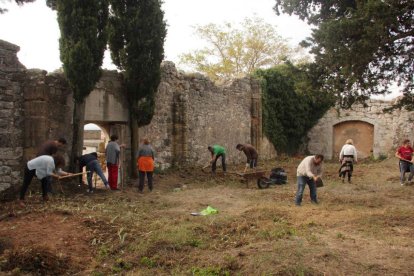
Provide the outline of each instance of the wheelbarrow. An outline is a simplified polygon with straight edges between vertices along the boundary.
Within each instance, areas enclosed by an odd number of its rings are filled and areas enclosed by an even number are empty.
[[[264,176],[266,172],[267,171],[250,171],[252,172],[241,173],[237,173],[235,174],[241,177],[245,180],[246,180],[246,187],[248,188],[250,183],[255,183],[253,182],[259,183],[260,179],[262,179]]]

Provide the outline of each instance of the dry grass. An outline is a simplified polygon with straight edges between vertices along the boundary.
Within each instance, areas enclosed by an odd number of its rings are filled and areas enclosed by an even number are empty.
[[[1,266],[3,270],[10,270],[10,262],[8,258],[23,248],[34,251],[38,244],[25,242],[23,229],[16,228],[12,230],[13,225],[21,225],[23,220],[29,227],[33,224],[27,218],[44,217],[41,233],[53,232],[58,223],[68,231],[75,229],[84,232],[83,239],[72,240],[71,250],[86,248],[83,257],[91,257],[91,261],[82,263],[68,253],[62,243],[55,243],[58,236],[48,235],[52,240],[48,243],[42,243],[43,252],[56,256],[56,263],[64,259],[66,263],[75,264],[80,274],[97,275],[117,274],[134,275],[414,275],[414,242],[412,238],[414,227],[414,186],[401,187],[398,182],[398,170],[395,160],[357,164],[353,184],[342,184],[336,174],[338,164],[326,163],[324,181],[326,186],[318,190],[320,205],[311,205],[307,189],[302,207],[294,207],[293,200],[296,189],[295,168],[299,160],[278,161],[277,166],[287,168],[289,175],[289,184],[262,190],[252,187],[248,188],[234,176],[212,178],[207,174],[199,174],[197,170],[181,171],[157,176],[155,192],[138,195],[136,188],[128,187],[125,191],[116,193],[104,191],[88,195],[75,190],[75,194],[55,197],[48,205],[36,204],[34,199],[20,216],[11,202],[1,212],[13,212],[18,214],[5,219],[0,231],[4,238],[0,242]],[[208,205],[213,206],[221,212],[217,215],[202,217],[193,217],[189,213],[199,211]],[[19,268],[12,268],[37,274],[23,266]],[[267,169],[277,165],[265,164]],[[7,239],[7,233],[14,238]]]

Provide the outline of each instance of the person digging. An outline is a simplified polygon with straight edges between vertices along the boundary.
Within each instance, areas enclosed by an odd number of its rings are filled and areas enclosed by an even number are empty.
[[[250,169],[256,169],[257,166],[258,154],[256,150],[252,145],[248,144],[237,144],[236,149],[243,152],[246,156],[247,159],[246,164],[244,171],[245,174],[250,166]]]
[[[208,146],[208,149],[211,154],[211,158],[210,162],[212,170],[212,174],[215,174],[216,170],[216,164],[218,159],[221,158],[221,161],[223,172],[226,173],[226,157],[225,148],[219,145],[214,145],[212,146]]]
[[[62,171],[61,168],[65,166],[65,161],[63,157],[59,155],[52,156],[46,155],[42,155],[27,162],[25,170],[24,175],[23,185],[20,191],[20,196],[19,200],[21,206],[25,206],[24,201],[25,195],[32,180],[35,175],[40,180],[42,189],[42,193],[43,201],[48,201],[47,188],[50,181],[51,177],[59,178],[61,176],[66,176],[72,174]]]

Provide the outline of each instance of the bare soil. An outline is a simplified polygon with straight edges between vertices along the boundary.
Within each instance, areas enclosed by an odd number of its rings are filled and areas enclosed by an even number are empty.
[[[7,275],[245,275],[414,275],[414,203],[414,186],[400,186],[397,161],[392,159],[380,162],[366,161],[356,165],[352,184],[342,183],[337,175],[338,163],[325,163],[324,187],[318,189],[319,205],[310,204],[309,190],[305,189],[304,205],[296,207],[293,202],[296,189],[295,171],[300,159],[291,158],[262,164],[262,168],[268,171],[273,167],[283,167],[288,171],[289,184],[261,190],[250,182],[249,187],[234,174],[212,176],[198,168],[168,172],[156,175],[154,192],[137,193],[136,183],[132,183],[119,192],[100,190],[93,194],[85,194],[86,187],[79,188],[75,183],[64,183],[64,194],[54,195],[49,203],[40,203],[40,194],[29,195],[25,208],[18,207],[17,202],[4,202],[0,208],[0,270]],[[208,216],[190,216],[191,212],[198,212],[210,205],[219,210],[219,214]]]

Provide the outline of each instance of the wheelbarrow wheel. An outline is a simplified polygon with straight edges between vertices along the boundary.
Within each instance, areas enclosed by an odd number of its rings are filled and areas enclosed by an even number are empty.
[[[264,189],[269,188],[269,183],[267,179],[263,177],[258,179],[257,180],[257,184],[259,189]]]

